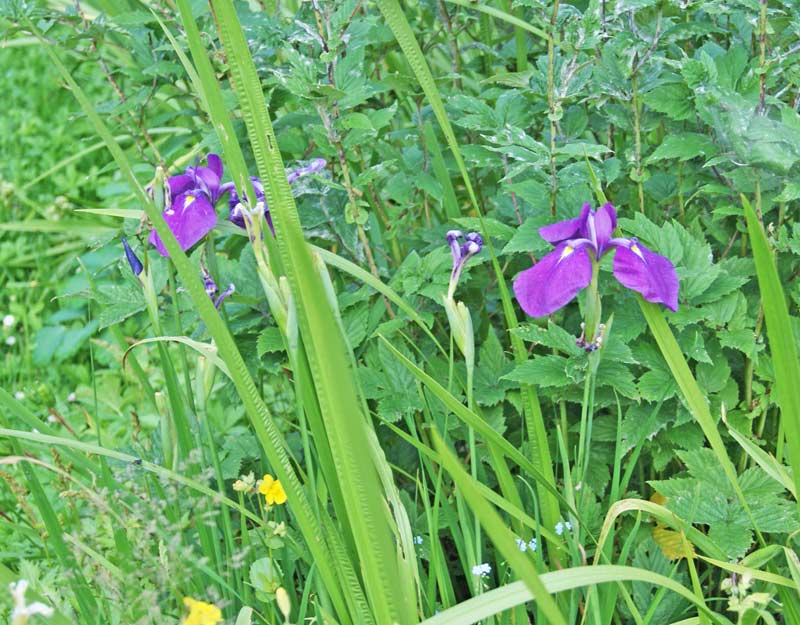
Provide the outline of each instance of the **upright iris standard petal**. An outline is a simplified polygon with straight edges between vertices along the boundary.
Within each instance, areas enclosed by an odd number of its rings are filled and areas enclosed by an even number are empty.
[[[674,312],[677,311],[679,283],[674,266],[667,258],[656,253],[643,246],[634,239],[626,240],[627,245],[618,243],[613,265],[613,272],[618,281],[624,286],[638,292],[648,301],[662,304]]]
[[[578,238],[589,238],[586,228],[586,223],[588,218],[591,213],[591,207],[589,203],[585,203],[579,217],[574,219],[559,222],[539,228],[539,232],[540,236],[551,244],[556,245],[566,240]]]
[[[608,247],[617,224],[616,213],[614,206],[607,202],[597,210],[593,217],[593,224],[595,232],[595,236],[594,240],[597,248],[596,254],[597,258],[601,257]]]
[[[220,194],[220,185],[222,174],[222,162],[218,155],[212,153],[207,156],[207,167],[187,167],[185,175],[192,177],[195,187],[203,188],[209,196],[212,203],[215,203]]]
[[[201,193],[191,191],[179,195],[173,199],[171,207],[162,212],[164,219],[184,251],[196,243],[216,226],[217,217],[214,208],[208,197]],[[168,253],[161,239],[154,229],[150,234],[148,241],[153,244],[162,256],[168,257]]]
[[[572,248],[566,242],[559,245],[532,267],[521,273],[513,283],[516,298],[525,312],[532,317],[546,316],[564,306],[592,281],[592,260],[586,247]]]

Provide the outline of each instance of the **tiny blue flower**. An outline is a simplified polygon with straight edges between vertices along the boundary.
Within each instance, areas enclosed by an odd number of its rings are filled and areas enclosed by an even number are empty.
[[[476,565],[472,567],[472,574],[476,576],[484,577],[489,575],[491,573],[492,569],[491,565],[487,563],[482,563]]]
[[[527,550],[528,546],[526,542],[523,539],[519,538],[515,538],[515,542],[518,548],[521,552],[525,552]]]
[[[564,531],[564,523],[560,521],[555,525],[555,533],[560,536],[563,535]]]
[[[417,535],[413,537],[413,541],[416,545],[420,545],[423,544],[423,538],[421,535]]]
[[[536,552],[538,545],[537,540],[535,537],[530,540],[528,544],[528,548],[532,551]]]

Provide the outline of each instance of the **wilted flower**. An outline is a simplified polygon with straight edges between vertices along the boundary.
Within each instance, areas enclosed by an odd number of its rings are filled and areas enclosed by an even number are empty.
[[[11,625],[25,625],[31,616],[38,615],[49,617],[53,614],[54,609],[39,602],[35,602],[29,605],[26,604],[25,596],[29,583],[24,579],[15,583],[11,583],[9,587],[12,597],[14,605],[11,615]]]
[[[247,492],[253,489],[255,485],[255,477],[253,472],[248,473],[250,474],[243,475],[238,479],[234,482],[233,487],[234,491],[241,492]]]
[[[287,496],[279,480],[275,479],[269,474],[265,474],[259,484],[258,491],[265,496],[266,503],[271,506],[275,504],[282,505],[287,501]]]
[[[532,317],[543,317],[564,306],[592,281],[594,265],[605,254],[615,248],[613,268],[614,275],[623,286],[638,292],[648,301],[663,304],[674,312],[678,306],[678,279],[673,264],[666,258],[641,245],[636,238],[611,238],[617,222],[615,208],[608,202],[595,212],[587,202],[578,218],[559,222],[539,229],[540,236],[557,247],[531,268],[521,273],[513,283],[516,297],[525,312]]]
[[[483,563],[472,566],[472,573],[473,575],[482,577],[487,576],[491,573],[492,569],[491,565],[487,563]]]
[[[168,204],[163,210],[162,215],[181,247],[185,251],[200,240],[216,226],[217,216],[214,207],[217,200],[224,192],[220,184],[223,171],[222,161],[218,155],[212,153],[207,156],[207,167],[188,167],[183,174],[170,177],[167,181],[169,191]],[[157,232],[153,229],[148,240],[165,257],[169,255]]]
[[[213,277],[205,266],[201,256],[200,268],[205,290],[209,297],[214,303],[215,308],[219,309],[224,300],[235,292],[235,287],[233,283],[229,283],[227,289],[218,295],[219,291],[216,283]]]
[[[184,621],[184,625],[216,625],[222,621],[222,614],[220,609],[212,604],[196,600],[186,596],[183,600],[184,605],[190,610]]]
[[[230,182],[221,186],[220,195],[230,191],[229,202],[229,220],[240,228],[245,228],[245,217],[243,213],[245,207],[236,191],[234,183]],[[274,229],[268,207],[266,203],[263,184],[257,176],[250,178],[256,197],[255,207],[263,213],[270,229],[274,234]],[[307,175],[319,172],[326,167],[327,161],[322,158],[317,158],[310,161],[309,165],[292,170],[287,175],[287,181],[291,184],[301,177]]]

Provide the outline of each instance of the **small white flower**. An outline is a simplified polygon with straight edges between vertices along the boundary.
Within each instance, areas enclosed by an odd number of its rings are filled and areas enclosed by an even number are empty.
[[[6,345],[10,346],[14,346],[16,344],[17,340],[15,336],[13,335],[9,335],[5,340]]]
[[[54,415],[50,414],[47,418],[48,423],[55,423],[57,422],[57,418]]]
[[[560,521],[555,525],[555,533],[560,536],[563,535],[564,529],[564,523]]]
[[[35,602],[26,606],[25,594],[29,584],[26,580],[20,580],[19,582],[10,584],[9,589],[13,598],[14,606],[11,616],[11,625],[25,625],[30,617],[38,614],[49,618],[53,613],[54,609],[39,602]]]
[[[567,521],[565,523],[565,527],[568,531],[572,531],[572,526],[571,522]]]
[[[491,565],[487,563],[482,563],[476,565],[472,567],[472,573],[473,575],[482,577],[487,576],[491,573],[492,569]]]
[[[67,397],[67,402],[71,403],[76,401],[77,397],[75,392],[70,392]]]
[[[517,546],[518,549],[522,552],[528,551],[527,550],[528,546],[526,542],[523,539],[519,538],[515,538],[515,542]]]
[[[8,314],[3,317],[3,321],[2,322],[4,327],[6,328],[10,328],[14,326],[16,322],[16,320],[14,316],[10,314]]]
[[[536,552],[538,545],[537,540],[535,537],[530,540],[528,544],[528,548],[532,551]]]
[[[16,391],[14,395],[15,399],[19,401],[23,401],[25,398],[25,393],[21,391]]]
[[[417,535],[413,537],[413,540],[414,544],[418,545],[422,545],[423,543],[423,538],[421,535]]]

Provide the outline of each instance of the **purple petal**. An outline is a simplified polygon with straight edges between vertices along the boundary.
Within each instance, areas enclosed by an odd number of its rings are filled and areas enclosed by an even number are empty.
[[[515,295],[523,310],[531,317],[542,317],[554,312],[568,303],[584,288],[589,285],[592,277],[592,260],[586,248],[573,249],[563,242],[531,268],[521,273],[513,283]]]
[[[223,166],[221,158],[217,154],[213,153],[209,153],[206,160],[209,169],[214,173],[215,173],[218,179],[222,179],[223,170]]]
[[[168,178],[168,182],[170,190],[170,197],[174,198],[190,189],[194,186],[194,177],[187,174],[180,174]]]
[[[589,238],[588,234],[585,230],[586,221],[591,211],[590,203],[586,203],[583,208],[579,217],[574,219],[559,222],[539,228],[539,232],[540,236],[550,243],[556,245],[564,241],[575,238]]]
[[[595,221],[596,238],[598,250],[598,256],[602,255],[613,235],[617,222],[615,208],[608,202],[596,210]]]
[[[186,170],[195,176],[195,180],[207,189],[208,194],[211,198],[211,202],[216,202],[219,195],[220,180],[220,176],[216,174],[213,170],[207,167],[198,167],[194,169],[190,168]]]
[[[172,205],[169,209],[164,211],[162,215],[184,251],[196,243],[216,226],[217,217],[213,206],[207,197],[201,194],[183,193],[174,198]],[[165,258],[169,255],[163,243],[154,229],[148,239]]]
[[[613,264],[613,272],[618,281],[626,287],[638,292],[648,301],[662,304],[674,312],[677,311],[679,283],[675,269],[671,261],[665,257],[653,252],[634,240],[629,247],[618,246]]]

